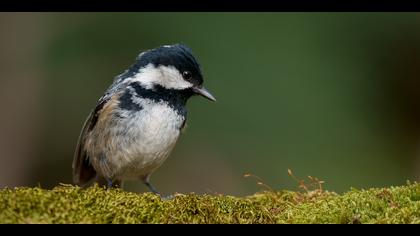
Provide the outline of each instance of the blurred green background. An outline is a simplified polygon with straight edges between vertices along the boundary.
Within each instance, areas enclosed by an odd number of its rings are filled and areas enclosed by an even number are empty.
[[[202,65],[206,87],[219,99],[216,104],[197,97],[190,100],[188,126],[171,156],[152,177],[152,181],[162,193],[186,192],[246,195],[261,190],[254,179],[243,178],[244,173],[253,173],[274,189],[297,189],[297,183],[286,174],[289,167],[299,177],[310,175],[323,179],[328,190],[343,192],[351,187],[364,188],[404,184],[408,180],[420,180],[420,14],[416,13],[0,13],[0,99],[3,103],[0,119],[0,186],[40,186],[50,188],[60,183],[71,183],[71,166],[73,153],[80,130],[86,117],[115,76],[124,71],[141,51],[162,45],[183,42],[191,47]],[[139,182],[128,182],[127,190],[139,192],[148,190]]]

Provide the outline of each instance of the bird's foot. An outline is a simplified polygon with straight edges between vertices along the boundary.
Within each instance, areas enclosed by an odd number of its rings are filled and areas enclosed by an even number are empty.
[[[160,197],[162,201],[167,201],[172,200],[177,196],[173,195],[168,195],[164,196],[160,195]]]

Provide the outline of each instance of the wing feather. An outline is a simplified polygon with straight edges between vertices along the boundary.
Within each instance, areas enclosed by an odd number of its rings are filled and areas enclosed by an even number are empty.
[[[107,106],[107,103],[111,101],[113,97],[116,98],[121,91],[125,88],[127,84],[124,80],[125,78],[121,76],[117,76],[114,80],[112,84],[108,89],[106,93],[100,98],[96,106],[93,110],[89,115],[84,124],[77,143],[72,166],[73,170],[73,182],[80,185],[84,185],[94,179],[97,173],[93,167],[90,163],[89,157],[86,152],[85,147],[85,141],[87,134],[93,130],[98,121],[99,116],[103,108]]]
[[[77,143],[75,152],[72,166],[73,170],[73,180],[75,184],[83,185],[89,182],[96,176],[96,172],[92,165],[91,165],[84,146],[85,142],[85,138],[88,132],[90,132],[95,126],[98,120],[98,116],[100,112],[104,106],[110,99],[109,97],[102,97],[99,102],[93,111],[89,115],[84,124]]]

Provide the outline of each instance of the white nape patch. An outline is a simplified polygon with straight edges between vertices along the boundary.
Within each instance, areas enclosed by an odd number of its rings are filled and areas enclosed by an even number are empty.
[[[127,82],[131,82],[138,81],[147,88],[152,88],[154,84],[158,84],[165,88],[170,89],[176,89],[180,90],[194,86],[187,81],[185,81],[181,74],[175,67],[171,66],[162,66],[155,67],[153,64],[149,64],[145,67],[141,68],[137,74],[133,77],[128,79]]]
[[[140,53],[137,58],[140,58],[147,52],[149,51],[144,51]]]
[[[171,45],[163,45],[163,47],[168,48],[174,47]]]

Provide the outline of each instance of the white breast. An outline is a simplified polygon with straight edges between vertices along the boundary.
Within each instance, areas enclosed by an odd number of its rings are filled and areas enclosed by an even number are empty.
[[[159,167],[169,155],[177,141],[180,134],[180,128],[185,118],[179,114],[164,102],[154,103],[151,101],[144,100],[140,103],[143,109],[135,113],[131,113],[125,110],[121,114],[122,118],[116,131],[116,135],[123,133],[125,137],[120,137],[120,151],[115,154],[111,161],[118,175],[122,179],[140,178],[149,174]]]

